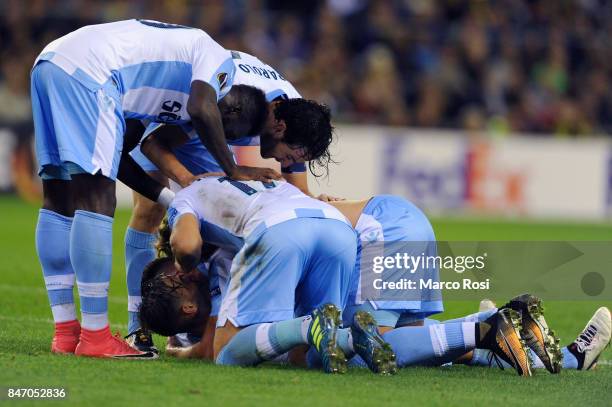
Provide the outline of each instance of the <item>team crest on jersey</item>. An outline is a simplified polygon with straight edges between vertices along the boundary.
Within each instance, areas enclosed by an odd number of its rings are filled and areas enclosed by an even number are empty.
[[[217,78],[219,85],[219,89],[221,90],[226,87],[226,86],[228,82],[228,74],[224,72],[220,72],[222,73],[217,74]]]

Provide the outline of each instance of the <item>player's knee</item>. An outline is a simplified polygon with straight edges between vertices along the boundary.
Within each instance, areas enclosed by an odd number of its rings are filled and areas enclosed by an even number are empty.
[[[78,174],[73,176],[73,181],[72,181],[75,206],[75,209],[84,210],[101,214],[108,216],[113,217],[116,206],[115,181],[101,175]]]
[[[224,326],[216,329],[215,334],[213,345],[213,356],[215,361],[217,360],[219,355],[234,336],[239,332],[241,328],[235,327],[232,323],[228,321]]]
[[[43,180],[43,203],[42,208],[58,213],[64,216],[70,217],[74,216],[74,208],[70,184],[68,181],[60,180]]]

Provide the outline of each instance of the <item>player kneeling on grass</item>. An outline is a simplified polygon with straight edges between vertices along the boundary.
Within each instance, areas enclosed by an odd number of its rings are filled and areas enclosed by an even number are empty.
[[[474,316],[446,321],[442,323],[430,320],[429,326],[423,326],[425,317],[443,311],[440,291],[431,289],[417,291],[417,296],[413,293],[406,299],[406,294],[381,296],[361,299],[362,294],[368,296],[367,289],[361,286],[361,281],[367,281],[367,276],[363,275],[362,262],[358,261],[348,303],[343,315],[344,321],[352,321],[359,311],[367,311],[374,316],[383,340],[390,344],[397,356],[399,367],[418,365],[437,366],[451,362],[468,352],[478,348],[486,348],[495,359],[499,358],[515,369],[519,375],[530,376],[531,372],[528,355],[523,341],[531,348],[549,370],[555,373],[560,370],[560,355],[556,339],[548,329],[538,305],[523,298],[508,304],[512,305]],[[369,256],[368,251],[377,250],[387,256],[393,257],[397,254],[415,256],[437,256],[435,236],[431,225],[421,210],[403,198],[389,195],[380,195],[367,200],[335,202],[331,204],[337,208],[350,220],[358,234],[358,259]],[[395,281],[405,277],[409,279],[419,278],[439,281],[439,270],[436,266],[412,271],[406,269],[394,276]],[[370,361],[354,358],[353,363],[370,365]],[[352,356],[355,352],[349,352],[346,356]],[[521,321],[524,329],[520,330]]]
[[[142,291],[141,319],[151,330],[167,335],[188,331],[192,324],[204,325],[205,299],[193,297],[203,293],[190,278],[201,259],[203,242],[237,252],[231,263],[228,282],[221,302],[213,344],[213,357],[217,363],[231,365],[252,365],[287,351],[299,345],[312,345],[319,353],[326,371],[332,373],[346,371],[346,360],[336,341],[341,309],[345,306],[356,253],[356,237],[343,215],[329,205],[306,196],[296,188],[284,182],[236,182],[223,177],[208,177],[200,180],[178,193],[169,210],[169,224],[173,228],[170,240],[175,262],[157,260],[155,278],[143,282]],[[174,330],[167,326],[167,317],[151,314],[151,301],[158,301],[164,286],[169,287],[168,310],[174,310],[178,316]]]

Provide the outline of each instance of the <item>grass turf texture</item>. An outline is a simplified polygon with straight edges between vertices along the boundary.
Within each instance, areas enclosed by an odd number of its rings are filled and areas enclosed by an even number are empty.
[[[343,376],[327,376],[320,372],[273,366],[254,368],[218,367],[205,362],[179,360],[163,357],[156,361],[113,361],[51,355],[49,349],[53,328],[45,290],[34,247],[34,231],[38,208],[12,198],[0,198],[0,213],[5,214],[2,225],[0,252],[2,279],[0,283],[0,386],[34,387],[65,387],[69,393],[66,402],[75,405],[97,405],[103,400],[116,405],[177,405],[183,402],[211,405],[248,405],[268,403],[297,406],[302,405],[488,405],[609,405],[612,386],[612,351],[606,351],[597,370],[590,372],[563,371],[561,375],[553,376],[539,370],[534,378],[518,378],[510,371],[458,366],[450,368],[404,368],[396,377],[376,377],[367,371],[353,370]],[[433,224],[440,240],[512,240],[612,240],[611,225],[548,224],[437,219]],[[123,252],[123,236],[130,213],[122,209],[117,214],[114,231],[114,264],[109,303],[112,328],[126,333],[127,306]],[[576,302],[551,302],[547,304],[547,319],[566,344],[572,341],[598,306],[611,304]],[[448,302],[442,318],[452,318],[475,312],[478,304],[474,302]],[[162,349],[164,342],[158,336],[155,341]],[[34,402],[22,400],[18,405],[27,405]]]

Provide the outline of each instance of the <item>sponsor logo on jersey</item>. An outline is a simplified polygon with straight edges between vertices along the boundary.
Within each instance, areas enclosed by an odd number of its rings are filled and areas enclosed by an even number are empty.
[[[228,74],[224,72],[220,72],[222,73],[217,74],[217,78],[219,85],[219,89],[221,90],[227,86],[228,80]]]

